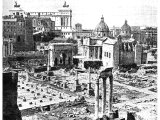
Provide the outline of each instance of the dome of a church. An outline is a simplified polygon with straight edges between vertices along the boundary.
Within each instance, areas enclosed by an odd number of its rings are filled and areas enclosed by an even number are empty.
[[[125,20],[125,22],[123,26],[121,28],[121,34],[120,35],[125,38],[130,38],[131,36],[131,27],[127,24],[127,20]]]
[[[123,26],[121,28],[122,31],[131,31],[131,27],[127,24],[127,20],[125,20],[125,22]]]
[[[102,15],[101,20],[100,22],[95,29],[95,31],[109,31],[109,29],[107,25],[104,21],[104,17]]]
[[[96,35],[103,37],[104,36],[108,36],[109,32],[109,29],[107,25],[104,21],[104,17],[102,15],[100,23],[96,26],[95,30],[94,30]]]

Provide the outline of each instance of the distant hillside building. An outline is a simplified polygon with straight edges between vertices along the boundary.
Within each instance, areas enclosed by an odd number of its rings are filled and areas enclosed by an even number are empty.
[[[92,36],[93,32],[93,30],[84,29],[82,28],[82,24],[78,23],[76,24],[75,25],[75,29],[73,31],[73,39],[78,39],[76,40],[80,39],[79,40],[84,38],[87,37]]]
[[[146,27],[143,29],[141,29],[141,39],[142,43],[146,43],[147,44],[151,47],[157,47],[157,27]]]
[[[3,38],[6,39],[10,39],[11,42],[12,40],[13,46],[13,52],[26,51],[30,51],[34,50],[33,32],[32,22],[32,18],[26,17],[25,16],[24,12],[20,7],[20,5],[17,5],[17,2],[14,6],[14,9],[10,10],[10,15],[8,16],[3,16]]]
[[[118,37],[119,34],[120,36],[121,28],[113,26],[114,27],[112,27],[108,30],[110,31],[109,35],[112,37]]]
[[[33,17],[32,21],[33,29],[33,33],[38,32],[48,32],[56,30],[55,29],[55,22],[53,21],[49,18],[38,18],[40,17],[36,18],[38,17]]]
[[[54,12],[26,12],[27,15],[31,17],[42,18],[51,18],[51,20],[55,22],[55,30],[61,30],[62,34],[62,36],[67,38],[72,37],[72,10],[68,7],[70,6],[65,3],[67,2],[65,2],[62,8],[61,7],[58,11]]]
[[[25,51],[29,51],[34,50],[33,32],[32,25],[32,19],[27,17],[24,18],[19,16],[20,17],[16,16],[17,17],[13,18],[10,16],[5,17],[7,16],[3,17],[3,38],[6,39],[10,39],[11,42],[12,40],[13,46],[13,50],[14,52]]]

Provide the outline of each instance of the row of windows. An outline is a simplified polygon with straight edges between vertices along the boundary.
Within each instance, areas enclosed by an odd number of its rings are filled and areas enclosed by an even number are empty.
[[[70,35],[70,33],[62,33],[62,35]]]
[[[16,36],[12,35],[3,35],[4,38],[14,38]]]
[[[4,25],[15,25],[17,23],[13,22],[4,22]]]
[[[2,31],[7,32],[14,32],[18,30],[14,29],[5,29]]]
[[[14,26],[4,26],[3,29],[16,29],[16,27]]]
[[[104,56],[107,57],[111,58],[111,53],[109,52],[104,52]]]
[[[5,29],[2,31],[7,32],[23,32],[25,30],[23,29]]]

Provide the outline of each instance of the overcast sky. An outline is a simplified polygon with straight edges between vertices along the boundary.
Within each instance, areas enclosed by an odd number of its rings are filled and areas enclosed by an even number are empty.
[[[67,4],[69,4],[73,12],[73,25],[76,23],[81,23],[83,28],[92,29],[94,29],[99,22],[102,15],[104,16],[104,19],[106,23],[109,27],[116,26],[121,27],[124,23],[125,19],[127,20],[129,25],[132,26],[145,26],[143,25],[150,26],[157,26],[157,8],[158,0],[66,0]],[[17,0],[18,4],[20,4],[23,10],[28,11],[43,11],[45,12],[50,11],[54,11],[59,8],[63,5],[65,0]],[[3,15],[9,14],[8,10],[12,8],[14,4],[14,0],[3,0]]]

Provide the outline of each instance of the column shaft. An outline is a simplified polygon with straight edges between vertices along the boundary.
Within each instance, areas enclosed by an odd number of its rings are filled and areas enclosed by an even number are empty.
[[[102,93],[103,91],[102,96],[102,114],[105,115],[106,103],[106,79],[108,78],[103,78],[103,82]]]
[[[96,58],[100,59],[100,47],[98,47],[98,57]]]
[[[76,69],[76,80],[78,80],[78,71]]]
[[[113,87],[113,76],[110,76],[109,79],[109,90],[110,88],[109,95],[109,106],[108,104],[109,109],[109,113],[112,113],[112,101]]]
[[[91,83],[91,75],[90,68],[89,66],[88,73],[89,73],[88,76],[88,94],[90,95]]]
[[[93,58],[96,59],[95,51],[95,47],[93,47],[94,49]]]
[[[99,79],[96,80],[95,91],[95,117],[96,119],[100,117],[98,116],[99,110]]]

